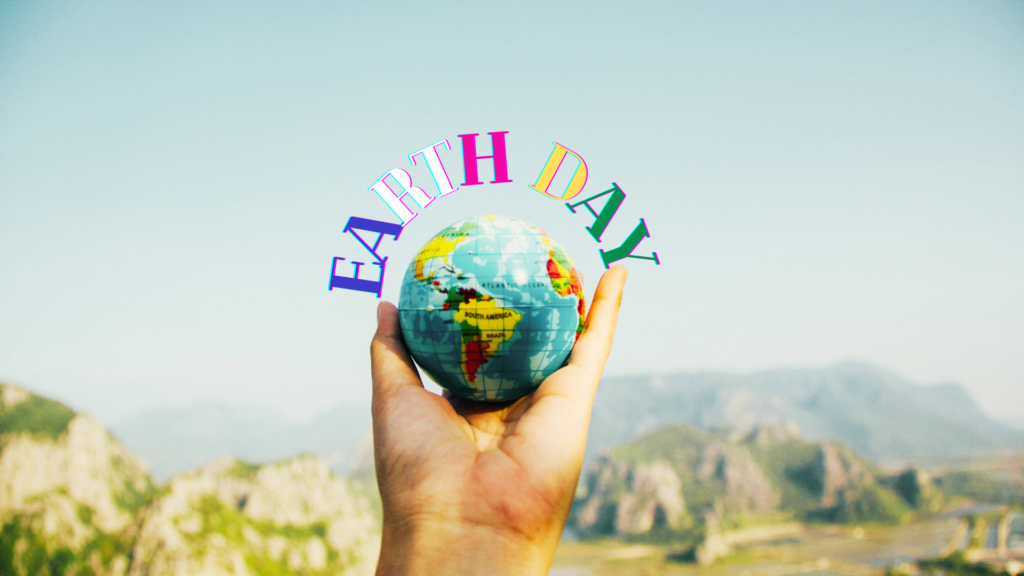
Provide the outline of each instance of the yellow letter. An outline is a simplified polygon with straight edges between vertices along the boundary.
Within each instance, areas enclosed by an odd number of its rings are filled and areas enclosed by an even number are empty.
[[[581,156],[558,143],[554,142],[555,148],[544,167],[536,183],[530,187],[553,199],[560,200],[568,200],[579,194],[584,188],[587,178],[587,167]],[[567,153],[572,155],[580,162],[564,193],[561,197],[551,195],[547,191],[556,173]]]

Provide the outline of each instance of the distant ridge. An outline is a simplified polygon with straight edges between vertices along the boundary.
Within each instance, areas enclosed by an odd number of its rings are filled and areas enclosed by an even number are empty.
[[[962,387],[954,383],[925,386],[915,384],[893,372],[867,363],[850,362],[824,368],[770,370],[745,375],[709,372],[683,373],[667,375],[608,378],[602,381],[595,401],[587,454],[592,457],[600,447],[629,441],[648,431],[668,424],[685,423],[707,430],[725,427],[745,430],[762,423],[794,421],[810,440],[839,440],[860,453],[883,464],[940,461],[1024,446],[1024,433],[986,416]]]
[[[111,430],[124,445],[144,460],[156,480],[165,481],[173,474],[192,469],[218,457],[229,456],[252,462],[272,462],[303,453],[320,455],[336,473],[344,474],[349,471],[350,458],[356,453],[361,438],[370,432],[369,402],[357,404],[343,404],[327,410],[306,423],[293,422],[272,409],[249,405],[209,404],[153,409],[114,424]]]
[[[890,371],[867,363],[847,363],[814,369],[783,369],[741,374],[704,372],[605,378],[598,389],[589,435],[588,460],[602,447],[624,443],[654,429],[670,424],[689,424],[708,431],[724,427],[747,431],[760,424],[794,421],[810,441],[838,440],[868,458],[884,465],[941,462],[1024,446],[1024,433],[985,415],[961,386],[951,383],[920,386]],[[254,462],[270,462],[305,451],[319,455],[338,473],[349,474],[359,445],[370,429],[369,402],[335,406],[305,423],[296,423],[267,408],[257,406],[212,404],[154,409],[114,424],[111,431],[148,465],[155,479],[163,482],[174,473],[191,469],[225,454]]]

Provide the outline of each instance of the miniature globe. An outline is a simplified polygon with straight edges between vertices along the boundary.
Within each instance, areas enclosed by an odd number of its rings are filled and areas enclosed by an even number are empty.
[[[398,307],[401,328],[410,353],[420,368],[442,387],[461,397],[484,401],[512,400],[533,392],[547,377],[563,365],[581,332],[585,314],[582,278],[561,246],[540,228],[516,218],[488,215],[461,220],[438,233],[416,254],[403,279]]]

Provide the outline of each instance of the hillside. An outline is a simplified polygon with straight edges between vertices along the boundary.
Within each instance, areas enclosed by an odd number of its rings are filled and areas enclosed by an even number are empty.
[[[741,525],[747,521],[788,519],[836,522],[900,522],[911,510],[914,491],[930,490],[917,484],[899,490],[894,480],[845,446],[835,443],[814,443],[803,440],[794,425],[764,425],[745,435],[706,432],[688,425],[675,425],[656,430],[634,441],[605,451],[587,470],[581,496],[574,505],[575,526],[582,534],[605,535],[641,534],[660,529],[678,530],[705,525],[711,516],[718,525]]]
[[[368,503],[346,481],[332,476],[324,462],[313,456],[301,456],[278,463],[256,467],[230,458],[217,460],[196,471],[175,476],[160,497],[145,511],[133,550],[134,561],[129,576],[151,576],[225,573],[288,574],[372,574],[379,546],[379,528]]]
[[[177,475],[165,486],[156,486],[140,462],[90,417],[14,386],[0,384],[0,575],[77,574],[100,576],[228,575],[331,574],[359,575],[373,573],[379,540],[379,519],[362,486],[333,475],[325,462],[312,455],[293,457],[276,463],[256,465],[229,458],[216,460],[195,471]]]
[[[91,417],[77,414],[61,404],[33,395],[18,387],[0,384],[0,549],[0,574],[34,574],[46,564],[52,572],[92,572],[98,574],[121,574],[127,569],[131,545],[137,532],[136,516],[154,495],[153,485],[141,464],[125,450]]]
[[[583,537],[641,537],[694,542],[696,561],[708,561],[727,552],[722,533],[747,527],[777,525],[784,522],[901,523],[916,510],[924,513],[937,511],[941,496],[924,473],[911,470],[892,478],[840,443],[811,443],[801,438],[795,424],[760,425],[747,434],[709,433],[688,425],[674,425],[656,430],[629,443],[607,449],[589,465],[572,510],[569,526]]]
[[[885,463],[937,461],[1024,446],[1024,434],[986,416],[963,389],[954,383],[922,387],[886,370],[868,364],[848,363],[827,368],[778,370],[742,375],[703,372],[656,376],[609,378],[602,381],[596,398],[590,430],[588,457],[596,455],[601,447],[626,442],[656,428],[682,422],[706,430],[722,427],[748,429],[762,422],[795,421],[808,439],[840,441],[869,459]]]

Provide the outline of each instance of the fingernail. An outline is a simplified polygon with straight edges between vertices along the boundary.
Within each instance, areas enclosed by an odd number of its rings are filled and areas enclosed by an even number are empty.
[[[378,326],[380,323],[382,314],[383,302],[382,302],[378,304],[377,313],[377,320]]]

